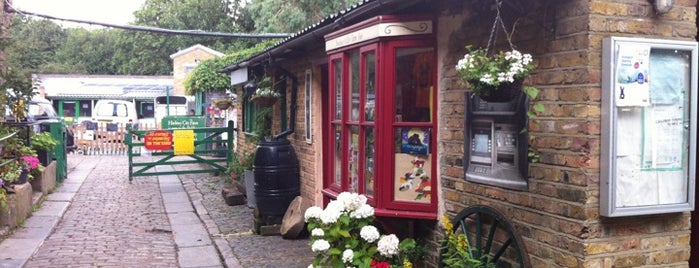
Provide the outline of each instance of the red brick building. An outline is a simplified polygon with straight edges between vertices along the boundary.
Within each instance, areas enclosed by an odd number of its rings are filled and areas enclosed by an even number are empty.
[[[520,237],[527,267],[688,267],[690,258],[690,240],[692,225],[690,208],[678,212],[616,217],[601,216],[602,180],[606,163],[602,150],[604,139],[603,112],[603,39],[613,36],[688,41],[696,41],[696,1],[676,1],[668,12],[657,12],[653,1],[640,0],[620,1],[525,1],[503,0],[499,11],[514,47],[533,56],[538,67],[525,83],[539,89],[540,95],[531,102],[544,105],[545,109],[528,128],[534,138],[529,145],[538,149],[540,162],[526,164],[524,177],[516,187],[503,183],[481,183],[466,178],[470,137],[468,87],[459,77],[454,67],[465,52],[465,46],[487,47],[497,12],[493,1],[456,1],[387,0],[368,1],[325,19],[238,64],[227,67],[225,73],[248,69],[251,78],[265,74],[280,82],[275,88],[286,96],[274,106],[273,134],[284,132],[298,156],[300,169],[300,194],[317,206],[343,191],[356,191],[367,195],[377,214],[387,227],[423,239],[429,248],[437,248],[442,233],[437,221],[444,213],[452,218],[465,208],[484,205],[499,211]],[[255,144],[245,143],[253,134],[253,124],[254,104],[245,102],[244,113],[240,120],[239,148],[253,150]],[[493,48],[509,50],[504,33],[499,31]],[[415,134],[421,139],[422,147],[406,147],[406,138]],[[413,168],[420,169],[421,184],[405,185],[415,173]],[[432,252],[425,264],[438,267],[438,252]],[[694,177],[689,177],[685,190],[693,189]]]

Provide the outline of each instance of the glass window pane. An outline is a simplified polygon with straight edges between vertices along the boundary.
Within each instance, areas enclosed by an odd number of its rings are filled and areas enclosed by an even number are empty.
[[[335,115],[335,120],[342,120],[342,63],[340,59],[335,59],[337,60],[333,60],[334,79],[334,83]]]
[[[432,165],[431,166],[430,148],[431,128],[411,127],[395,128],[395,156],[394,171],[395,177],[393,182],[394,188],[394,200],[422,203],[431,203],[431,194],[432,178],[430,177]]]
[[[365,153],[365,167],[364,178],[365,194],[370,196],[374,195],[374,169],[375,145],[374,128],[372,127],[368,127],[364,129],[365,135]]]
[[[335,126],[334,134],[335,138],[333,152],[334,150],[334,167],[333,184],[337,185],[341,185],[342,171],[341,173],[342,161],[342,128],[339,124]]]
[[[360,93],[360,82],[359,57],[359,53],[360,52],[356,51],[350,54],[350,71],[349,76],[350,78],[351,106],[350,121],[359,121]]]
[[[350,130],[348,142],[348,168],[349,182],[348,191],[353,192],[358,192],[359,176],[359,126],[352,126],[348,129]]]
[[[375,87],[376,75],[375,52],[371,52],[365,53],[365,89],[365,121],[374,121],[375,111]]]
[[[433,90],[433,48],[396,48],[395,69],[395,121],[400,122],[430,122],[432,117],[432,104],[431,98]]]

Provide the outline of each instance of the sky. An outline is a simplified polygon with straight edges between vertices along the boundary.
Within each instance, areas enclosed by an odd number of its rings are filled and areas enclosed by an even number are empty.
[[[43,14],[61,18],[85,20],[121,25],[125,25],[134,20],[133,12],[140,9],[145,0],[12,0],[12,4],[15,8],[29,12]],[[76,27],[76,24],[67,23],[65,24],[59,21],[54,21],[67,27]],[[83,24],[85,28],[89,24]]]

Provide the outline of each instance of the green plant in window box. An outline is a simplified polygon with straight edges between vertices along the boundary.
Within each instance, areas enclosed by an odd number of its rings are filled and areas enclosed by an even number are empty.
[[[32,148],[37,151],[47,151],[47,152],[52,150],[58,145],[58,141],[52,137],[50,133],[48,132],[40,132],[42,133],[37,133],[31,136],[31,143],[30,143]]]

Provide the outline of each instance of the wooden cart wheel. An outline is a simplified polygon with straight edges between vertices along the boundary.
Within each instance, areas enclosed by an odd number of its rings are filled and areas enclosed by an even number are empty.
[[[472,248],[472,253],[474,257],[482,259],[499,267],[529,267],[528,256],[521,239],[504,216],[499,212],[493,208],[481,205],[476,205],[464,209],[452,220],[453,230],[456,234],[464,234]],[[440,268],[445,266],[440,259]],[[480,258],[487,255],[487,258]]]

